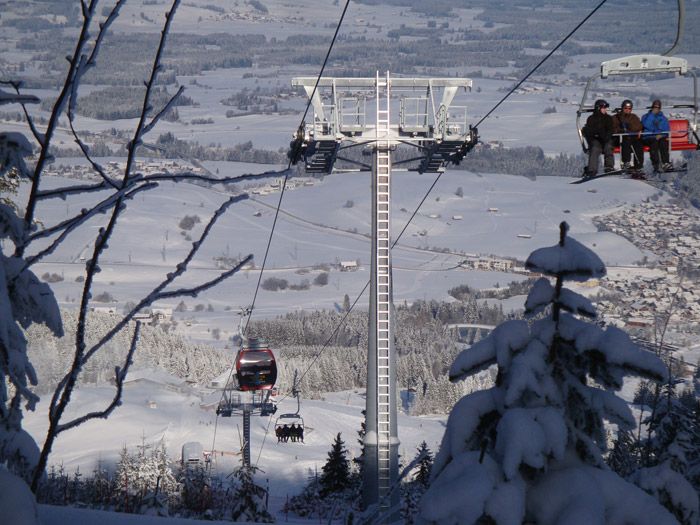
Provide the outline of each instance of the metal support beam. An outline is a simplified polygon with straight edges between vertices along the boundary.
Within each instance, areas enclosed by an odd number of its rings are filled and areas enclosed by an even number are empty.
[[[684,75],[688,72],[688,63],[686,59],[676,57],[648,54],[642,54],[638,55],[632,55],[602,62],[601,64],[600,77],[604,79],[611,75],[651,74],[652,73],[676,73]]]
[[[235,389],[233,385],[229,384],[225,386],[222,398],[217,407],[217,414],[223,417],[230,417],[242,415],[243,419],[243,438],[242,449],[244,464],[247,468],[251,466],[251,454],[250,450],[251,436],[251,431],[250,418],[252,414],[259,414],[263,416],[275,414],[277,408],[276,404],[270,400],[270,391],[241,392]]]
[[[439,78],[391,78],[388,72],[384,78],[377,73],[375,78],[321,78],[318,82],[318,90],[311,100],[315,111],[314,119],[305,125],[303,136],[297,135],[297,140],[301,142],[307,171],[322,171],[331,173],[340,145],[366,145],[372,147],[372,231],[366,411],[366,423],[363,498],[364,508],[378,504],[381,523],[399,523],[398,453],[397,393],[393,327],[394,322],[391,259],[391,151],[400,144],[416,147],[422,154],[421,171],[443,170],[448,163],[458,162],[478,141],[476,130],[466,125],[466,107],[450,106],[459,88],[472,89],[471,79]],[[402,95],[398,101],[400,117],[395,125],[391,123],[392,91],[412,92],[420,89],[425,91],[417,97],[413,92],[408,98]],[[318,79],[312,77],[293,78],[292,86],[302,86],[310,97]],[[364,103],[369,97],[376,100],[375,123],[365,123]],[[359,102],[346,104],[352,97],[353,90]],[[435,96],[442,89],[441,101],[436,105]],[[461,109],[463,118],[454,117]]]
[[[243,411],[243,437],[244,441],[243,446],[243,453],[244,465],[246,468],[250,468],[251,464],[250,441],[251,437],[250,428],[250,422],[251,410],[249,407],[245,407]]]
[[[370,277],[370,293],[368,367],[366,404],[365,475],[363,490],[363,501],[365,508],[376,503],[385,515],[386,523],[394,523],[398,517],[388,512],[398,504],[399,491],[396,485],[398,478],[398,444],[396,393],[396,379],[393,337],[392,287],[391,268],[390,192],[391,184],[390,103],[391,83],[388,74],[385,82],[377,77],[377,85],[375,143],[372,166],[372,247]]]

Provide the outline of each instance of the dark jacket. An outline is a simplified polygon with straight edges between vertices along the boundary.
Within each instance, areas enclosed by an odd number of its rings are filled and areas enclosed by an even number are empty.
[[[590,144],[593,140],[597,140],[604,144],[612,140],[614,127],[612,118],[608,115],[603,115],[600,111],[596,111],[591,115],[589,116],[582,131],[586,139]]]
[[[653,111],[650,111],[642,117],[642,122],[645,133],[658,134],[670,131],[670,127],[669,122],[663,112],[659,112],[658,114],[654,115]]]
[[[643,126],[638,116],[633,113],[626,114],[622,112],[616,114],[613,118],[614,133],[635,133],[643,131]]]

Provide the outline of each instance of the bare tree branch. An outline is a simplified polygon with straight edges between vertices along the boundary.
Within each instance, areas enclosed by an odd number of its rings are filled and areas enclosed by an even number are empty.
[[[129,184],[131,186],[137,183],[146,182],[163,182],[161,181],[180,182],[196,181],[217,184],[228,184],[237,183],[249,180],[265,179],[279,176],[285,173],[285,171],[270,171],[257,174],[246,174],[237,176],[223,177],[217,177],[187,172],[176,174],[156,174],[148,175],[136,174],[131,176]],[[38,195],[39,199],[63,198],[72,194],[80,194],[108,190],[111,188],[107,183],[102,182],[94,184],[70,186],[41,191]]]
[[[88,148],[79,137],[74,127],[74,115],[69,113],[69,125],[75,140],[85,157],[92,166],[95,171],[101,176],[104,181],[114,189],[118,189],[118,184],[110,179],[105,173],[103,168],[91,158]]]
[[[50,157],[49,152],[51,140],[58,124],[59,119],[72,88],[82,52],[89,38],[89,29],[98,1],[92,0],[88,6],[82,1],[83,11],[83,21],[80,32],[72,58],[69,58],[69,68],[62,89],[53,106],[44,136],[39,155],[32,178],[32,183],[24,217],[26,231],[30,231],[33,222],[41,176],[45,166]],[[18,244],[15,250],[15,256],[21,257],[26,249],[26,241]],[[33,491],[37,488],[33,485]]]
[[[247,194],[232,197],[221,205],[214,214],[205,228],[198,240],[192,243],[192,248],[186,257],[177,265],[175,271],[167,274],[165,279],[159,284],[94,345],[86,352],[82,353],[77,364],[82,367],[96,352],[128,323],[138,311],[149,306],[158,299],[158,294],[168,286],[179,276],[187,270],[187,266],[196,254],[217,220],[232,204],[239,202],[248,198]],[[52,397],[49,409],[49,417],[52,422],[60,408],[59,399],[63,397],[65,392],[71,381],[71,370],[59,383]],[[250,254],[231,270],[222,273],[223,278],[227,278],[237,272],[254,257]],[[88,272],[86,278],[86,284],[91,281],[94,273]],[[98,256],[94,254],[88,265],[89,267]],[[81,302],[81,315],[86,310]],[[212,286],[224,279],[218,278]]]
[[[78,426],[87,421],[93,419],[102,418],[106,419],[113,411],[117,406],[121,405],[121,400],[123,389],[123,385],[130,367],[133,362],[133,357],[136,349],[140,331],[141,322],[137,321],[132,338],[130,347],[122,367],[115,367],[115,378],[116,392],[111,402],[104,410],[91,412],[65,423],[57,425],[55,430],[56,436],[62,432]]]
[[[96,63],[96,59],[104,36],[111,25],[119,17],[119,12],[127,0],[118,0],[105,20],[105,21],[100,24],[100,31],[96,39],[95,44],[88,60],[88,64],[92,67]]]
[[[85,361],[89,358],[126,325],[136,313],[161,298],[162,291],[179,277],[186,272],[187,267],[198,251],[204,241],[208,236],[218,218],[233,204],[248,199],[246,194],[232,197],[221,205],[212,217],[197,241],[193,241],[191,250],[183,260],[175,266],[175,271],[167,274],[165,279],[158,285],[143,299],[118,323],[85,354]],[[236,273],[244,266],[254,258],[252,254],[244,258],[233,268],[224,272],[201,290],[211,287]]]
[[[171,298],[183,296],[188,296],[195,297],[200,293],[210,288],[223,281],[235,273],[246,264],[254,258],[252,254],[244,258],[236,267],[221,274],[216,278],[196,286],[189,288],[182,288],[170,291],[161,292],[155,296],[154,300],[160,300],[166,298]]]
[[[39,99],[33,96],[30,96],[37,100],[29,100],[25,102],[20,102],[22,108],[26,119],[32,133],[34,137],[42,148],[44,140],[44,135],[39,132],[34,123],[33,119],[27,110],[26,103],[38,103]],[[22,96],[20,91],[21,83],[13,81],[2,81],[0,83],[12,86],[18,95]]]
[[[85,73],[95,66],[98,53],[102,42],[110,26],[117,17],[120,9],[126,0],[118,0],[110,12],[107,18],[104,22],[99,24],[99,31],[95,39],[92,51],[89,57],[81,55],[80,59],[71,88],[67,114],[68,114],[69,124],[76,143],[77,143],[86,159],[89,161],[95,171],[110,185],[114,188],[118,187],[117,183],[111,180],[105,173],[102,167],[98,164],[90,157],[88,148],[79,137],[74,127],[75,113],[75,109],[78,98],[78,89]],[[84,10],[85,12],[85,4],[83,3]]]
[[[69,103],[67,112],[69,120],[73,120],[78,97],[77,91],[85,74],[96,65],[96,59],[100,49],[103,40],[110,26],[118,16],[119,12],[126,0],[118,0],[112,9],[104,22],[99,23],[99,30],[94,42],[92,50],[89,56],[82,54],[75,75],[71,88]]]
[[[178,90],[170,99],[161,110],[159,113],[154,116],[149,124],[144,127],[142,135],[144,135],[151,131],[157,123],[175,104],[175,103],[184,91],[184,86],[180,86]]]
[[[177,8],[179,4],[179,0],[173,0],[171,8],[166,14],[166,20],[161,32],[161,36],[152,67],[150,76],[146,84],[146,91],[139,120],[132,139],[127,146],[128,153],[122,186],[126,186],[131,176],[132,167],[135,161],[137,147],[141,144],[145,129],[147,116],[151,109],[150,101],[152,91],[161,68],[161,59],[167,38],[168,33]]]
[[[26,263],[20,273],[54,251],[70,233],[89,219],[98,214],[105,213],[119,200],[131,199],[137,193],[158,187],[158,183],[148,183],[133,189],[129,190],[120,190],[105,200],[95,206],[89,210],[84,210],[79,215],[52,227],[41,231],[29,237],[31,241],[41,238],[48,237],[59,231],[63,230],[60,236],[55,239],[50,246],[36,254],[26,259]]]

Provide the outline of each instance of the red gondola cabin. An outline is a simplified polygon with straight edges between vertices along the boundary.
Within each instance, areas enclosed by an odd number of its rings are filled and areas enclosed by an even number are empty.
[[[276,381],[277,373],[277,369],[274,355],[264,340],[260,338],[249,338],[238,353],[236,360],[236,373],[240,391],[246,391],[267,390],[272,389]]]

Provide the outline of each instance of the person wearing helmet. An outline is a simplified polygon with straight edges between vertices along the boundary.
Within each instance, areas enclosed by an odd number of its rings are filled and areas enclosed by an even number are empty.
[[[609,105],[604,99],[598,99],[594,105],[594,112],[588,118],[582,132],[588,144],[588,164],[584,171],[583,176],[588,177],[595,176],[598,170],[599,156],[603,153],[604,161],[604,170],[607,172],[614,170],[613,142],[613,119],[606,113]]]
[[[655,172],[666,171],[672,170],[673,166],[669,161],[669,151],[668,136],[670,129],[670,125],[667,118],[661,110],[661,101],[657,99],[653,101],[650,111],[643,116],[641,121],[644,129],[644,143],[650,147],[650,156]]]
[[[622,170],[632,170],[632,177],[636,178],[641,176],[644,160],[642,137],[643,126],[638,116],[632,112],[633,104],[631,100],[624,100],[621,106],[621,110],[613,117],[614,133],[620,137]],[[629,162],[633,159],[633,165]]]

